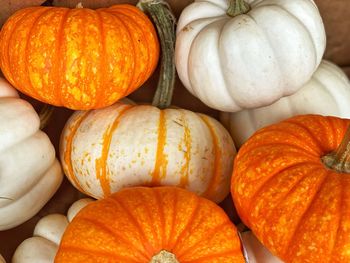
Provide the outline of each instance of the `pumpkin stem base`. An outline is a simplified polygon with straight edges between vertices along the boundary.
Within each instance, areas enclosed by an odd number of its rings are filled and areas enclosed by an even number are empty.
[[[174,254],[165,250],[161,250],[157,255],[153,256],[150,262],[148,263],[179,263],[179,262],[176,258]]]
[[[339,173],[350,173],[350,126],[349,126],[346,132],[342,141],[337,150],[326,155],[321,158],[321,159],[323,163],[326,167]]]
[[[229,0],[229,7],[226,13],[230,16],[233,17],[244,14],[248,13],[251,9],[248,3],[247,3],[243,0]]]

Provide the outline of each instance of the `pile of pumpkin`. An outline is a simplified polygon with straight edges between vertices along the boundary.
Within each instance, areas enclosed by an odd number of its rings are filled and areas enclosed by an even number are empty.
[[[2,28],[0,36],[0,65],[5,78],[0,83],[0,230],[10,229],[33,217],[52,197],[61,184],[64,173],[75,188],[94,199],[83,199],[75,202],[66,215],[53,214],[42,218],[36,226],[33,237],[24,241],[15,252],[12,262],[168,262],[281,262],[277,257],[286,262],[350,262],[350,204],[349,149],[350,131],[348,131],[350,112],[350,84],[344,73],[335,65],[322,59],[326,44],[323,22],[313,0],[197,0],[184,9],[177,24],[168,4],[160,0],[141,0],[137,7],[124,4],[93,10],[85,8],[34,7],[22,9],[10,17]],[[13,87],[25,94],[49,105],[77,110],[69,119],[61,134],[59,154],[60,163],[55,156],[55,150],[47,135],[41,130],[50,117],[52,106],[45,107],[38,115],[28,102],[20,98]],[[211,108],[222,111],[220,122],[210,116],[171,106],[176,71],[184,86],[195,96]],[[160,57],[160,76],[152,105],[137,104],[125,98],[145,83],[156,69]],[[240,219],[252,232],[240,233],[224,211],[219,205],[230,192]],[[273,254],[267,252],[251,233]]]

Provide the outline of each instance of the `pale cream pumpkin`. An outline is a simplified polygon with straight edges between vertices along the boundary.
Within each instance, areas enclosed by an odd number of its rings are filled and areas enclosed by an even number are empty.
[[[234,112],[242,109],[259,107],[267,105],[284,96],[291,95],[299,89],[308,81],[320,63],[325,49],[326,40],[324,26],[318,10],[313,0],[247,0],[245,6],[243,0],[197,0],[184,9],[178,21],[176,47],[176,66],[178,74],[184,85],[189,91],[210,107],[223,111]],[[238,6],[237,11],[243,11],[234,15],[233,9]]]
[[[247,261],[247,262],[252,263],[283,263],[283,261],[271,254],[271,252],[267,250],[255,236],[251,231],[247,231],[240,234],[242,243]]]
[[[124,187],[148,185],[152,186],[167,185],[183,187],[216,202],[222,201],[229,192],[229,184],[232,171],[232,163],[236,151],[230,135],[220,123],[211,117],[182,109],[169,109],[161,110],[156,107],[148,105],[130,105],[119,102],[112,106],[98,110],[75,112],[68,121],[63,131],[60,144],[60,156],[65,173],[74,186],[85,193],[96,198],[102,198]]]
[[[60,242],[63,234],[66,228],[80,210],[93,200],[89,198],[81,199],[72,204],[67,213],[67,216],[60,214],[51,214],[44,217],[39,220],[34,229],[33,237],[31,237],[25,240],[19,245],[14,254],[12,259],[12,263],[53,263]]]
[[[56,191],[61,183],[63,175],[60,165],[55,156],[55,150],[48,137],[45,133],[39,130],[40,120],[38,115],[29,103],[19,98],[17,92],[4,79],[0,78],[0,231],[12,228],[19,225],[32,217],[43,207]]]
[[[221,113],[220,120],[230,132],[236,146],[240,147],[254,132],[263,127],[280,121],[296,115],[305,114],[316,114],[328,116],[333,116],[345,118],[350,118],[350,84],[349,80],[342,70],[336,65],[328,61],[323,60],[318,69],[314,74],[309,82],[293,95],[282,98],[269,106],[232,113]]]

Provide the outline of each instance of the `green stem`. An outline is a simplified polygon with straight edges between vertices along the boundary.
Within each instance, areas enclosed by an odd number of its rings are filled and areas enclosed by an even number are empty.
[[[179,263],[179,262],[176,258],[174,254],[165,250],[161,250],[157,255],[153,256],[149,263]]]
[[[341,143],[338,148],[335,152],[332,152],[322,157],[322,161],[326,167],[340,173],[350,173],[350,125],[347,130]]]
[[[229,2],[229,7],[226,13],[230,16],[233,17],[243,14],[245,14],[249,12],[251,8],[250,8],[249,4],[244,1],[246,0],[228,0]]]
[[[55,107],[50,105],[45,104],[43,108],[41,110],[39,114],[40,122],[40,129],[44,129],[48,124],[51,118],[54,111]]]
[[[163,0],[140,0],[138,4],[139,7],[150,15],[156,27],[160,41],[161,47],[161,62],[160,75],[156,91],[153,100],[152,105],[163,109],[170,106],[173,94],[176,73],[175,64],[175,59],[174,55],[175,51],[175,39],[176,35],[175,28],[176,20],[168,4]]]

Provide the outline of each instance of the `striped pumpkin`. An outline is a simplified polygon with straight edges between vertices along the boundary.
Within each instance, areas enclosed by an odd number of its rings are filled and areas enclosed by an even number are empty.
[[[60,155],[65,173],[74,186],[81,191],[98,199],[107,196],[125,187],[145,185],[150,186],[172,185],[182,187],[208,198],[216,202],[222,201],[229,192],[229,188],[233,159],[236,152],[233,142],[229,134],[221,124],[213,118],[182,109],[169,109],[161,110],[156,107],[148,105],[130,105],[119,102],[101,110],[81,111],[75,112],[68,121],[63,131],[60,144]]]

